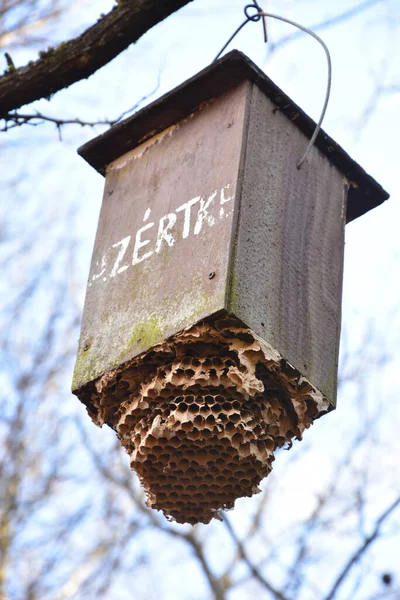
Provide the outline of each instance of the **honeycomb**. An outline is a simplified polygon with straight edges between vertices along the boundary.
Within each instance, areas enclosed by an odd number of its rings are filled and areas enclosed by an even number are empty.
[[[273,349],[237,320],[226,317],[193,326],[111,372],[105,374],[81,391],[80,396],[94,422],[100,426],[107,424],[113,428],[130,458],[131,467],[136,471],[147,494],[147,505],[163,512],[166,517],[179,523],[209,523],[212,518],[221,518],[220,511],[233,508],[235,499],[259,493],[259,482],[271,472],[275,449],[291,445],[293,438],[301,439],[302,433],[318,417],[329,410],[329,402]]]

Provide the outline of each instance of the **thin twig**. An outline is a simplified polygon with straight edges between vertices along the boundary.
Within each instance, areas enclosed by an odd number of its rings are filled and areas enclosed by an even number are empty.
[[[329,28],[343,23],[385,1],[386,0],[365,0],[357,5],[339,14],[318,23],[311,25],[310,29],[314,31],[322,31]],[[277,42],[269,44],[269,52],[271,53],[291,42],[299,38],[301,34],[298,30],[281,38]]]
[[[238,537],[229,520],[225,514],[224,516],[224,522],[231,536],[237,547],[242,558],[253,575],[259,582],[263,587],[273,594],[276,599],[281,600],[288,600],[285,595],[278,590],[271,584],[267,581],[257,568],[250,560],[242,543]]]
[[[339,588],[340,587],[350,571],[356,563],[360,560],[374,540],[379,536],[381,527],[386,520],[396,509],[400,504],[400,495],[384,512],[379,518],[376,523],[373,532],[368,536],[357,550],[351,557],[336,580],[328,595],[326,596],[325,600],[332,600],[335,596]]]
[[[56,125],[61,142],[61,127],[67,125],[74,124],[83,127],[94,127],[107,125],[111,127],[119,122],[127,115],[136,111],[140,106],[144,102],[156,94],[160,86],[160,74],[159,72],[156,85],[150,92],[144,95],[131,107],[120,114],[117,118],[92,121],[87,121],[77,118],[66,119],[49,116],[37,111],[33,113],[20,113],[15,111],[7,114],[3,117],[5,123],[0,132],[7,132],[8,130],[28,124],[34,126],[40,125],[44,122],[49,122]]]
[[[195,536],[193,532],[190,532],[184,536],[191,545],[201,565],[209,584],[213,591],[215,600],[225,600],[225,593],[223,588],[219,580],[215,578],[205,557],[204,551],[202,546],[198,539]]]
[[[212,572],[204,552],[203,547],[193,531],[185,532],[165,525],[162,520],[159,520],[155,512],[146,508],[141,498],[138,498],[134,491],[130,479],[116,476],[104,463],[102,459],[90,443],[80,419],[76,419],[75,424],[83,442],[99,472],[109,481],[123,488],[129,495],[141,512],[145,513],[154,527],[170,535],[187,542],[192,548],[202,568],[205,577],[214,595],[214,600],[225,600],[225,596],[224,589],[219,581]]]
[[[190,2],[192,0],[165,0],[161,3],[157,0],[130,0],[116,3],[107,15],[101,16],[99,20],[75,38],[40,52],[38,60],[7,74],[0,78],[0,115],[10,114],[22,106],[43,98],[49,98],[59,91],[68,87],[77,82],[87,78],[112,60],[154,26]]]

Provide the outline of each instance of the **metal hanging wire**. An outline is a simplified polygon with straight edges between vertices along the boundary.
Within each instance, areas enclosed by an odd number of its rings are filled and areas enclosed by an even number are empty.
[[[235,31],[228,40],[217,55],[213,62],[217,60],[227,47],[241,30],[250,22],[259,22],[262,18],[264,35],[264,42],[268,41],[266,21],[267,17],[279,20],[294,26],[308,34],[318,41],[323,48],[325,52],[327,60],[328,72],[327,85],[324,103],[320,117],[307,147],[303,155],[297,163],[297,169],[300,169],[307,157],[319,133],[326,112],[330,97],[332,77],[332,67],[330,54],[328,48],[323,40],[319,36],[309,29],[298,23],[289,19],[262,10],[257,1],[253,0],[253,3],[247,4],[244,8],[244,13],[246,18]],[[254,9],[256,11],[251,14]]]

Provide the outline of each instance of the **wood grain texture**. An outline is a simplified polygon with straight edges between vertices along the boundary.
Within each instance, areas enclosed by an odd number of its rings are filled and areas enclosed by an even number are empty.
[[[341,305],[346,199],[345,178],[321,152],[314,150],[300,171],[295,166],[304,149],[308,140],[284,115],[274,110],[274,106],[257,85],[253,84],[252,98],[248,106],[249,115],[247,136],[242,159],[241,190],[237,215],[237,233],[233,248],[233,267],[228,309],[276,349],[334,404],[336,399],[338,356],[341,316]]]
[[[103,201],[92,259],[73,386],[76,390],[92,379],[136,356],[189,326],[224,309],[226,294],[236,186],[240,160],[246,96],[250,83],[243,82],[212,103],[206,104],[192,116],[125,154],[108,167]]]
[[[137,145],[152,137],[196,111],[199,106],[222,95],[245,80],[255,83],[272,102],[275,109],[285,115],[307,138],[311,138],[316,126],[315,122],[247,57],[235,49],[202,71],[132,116],[122,121],[99,136],[83,145],[78,151],[93,167],[103,174],[108,164]],[[351,183],[348,196],[347,222],[359,217],[382,203],[389,197],[388,193],[325,132],[321,129],[314,144],[344,176]]]

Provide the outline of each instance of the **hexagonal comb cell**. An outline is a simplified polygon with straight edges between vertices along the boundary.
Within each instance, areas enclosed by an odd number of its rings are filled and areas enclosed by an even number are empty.
[[[292,367],[274,350],[238,321],[227,317],[191,327],[99,379],[87,389],[82,397],[94,422],[99,425],[106,423],[115,429],[148,496],[147,505],[162,511],[166,517],[181,523],[207,523],[213,518],[220,518],[219,510],[232,508],[236,498],[257,494],[259,482],[271,472],[275,449],[291,443],[293,438],[301,439],[304,429],[329,408],[328,402]]]

